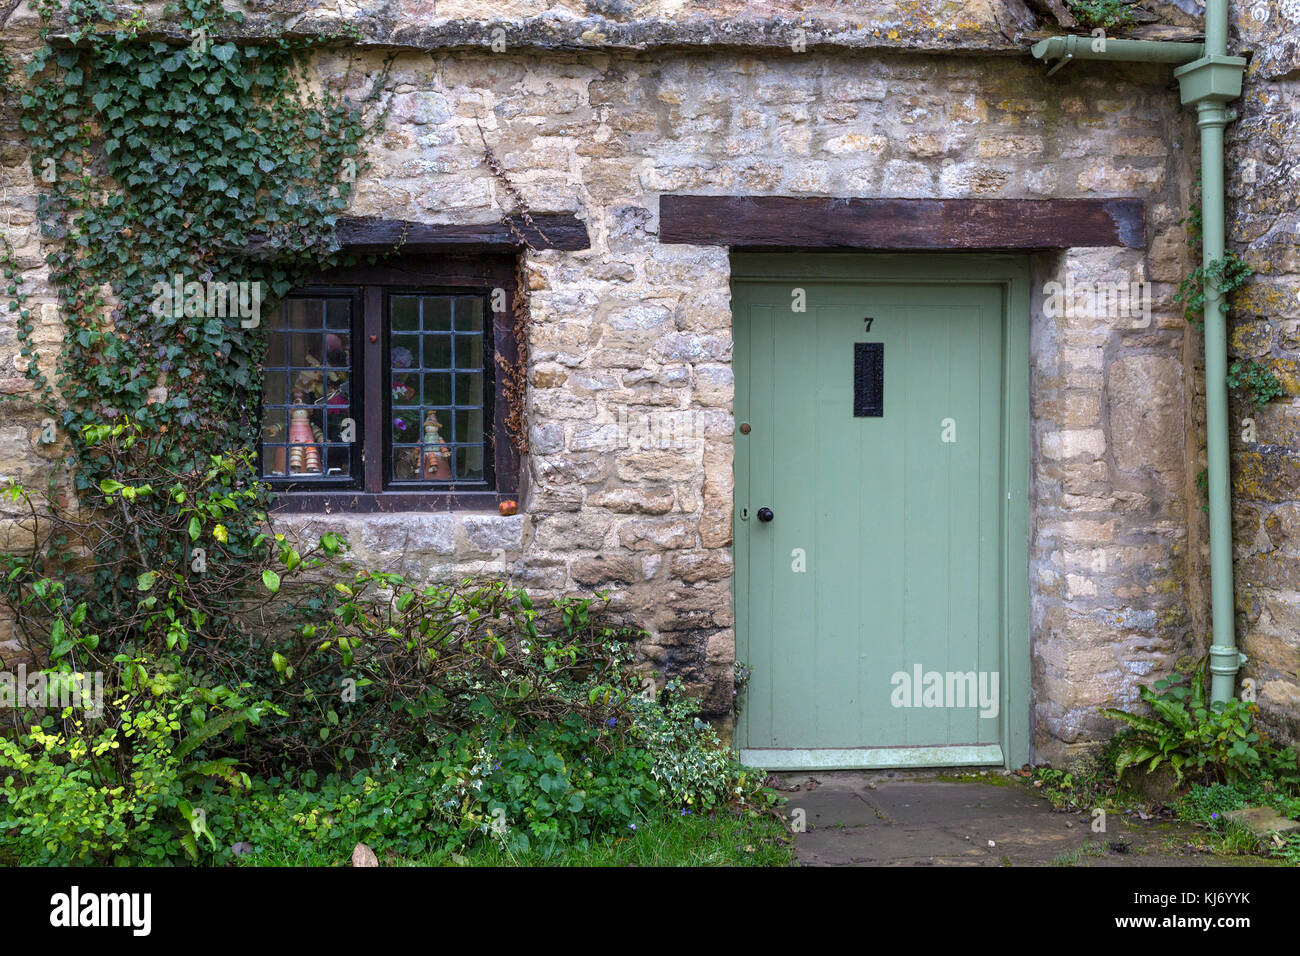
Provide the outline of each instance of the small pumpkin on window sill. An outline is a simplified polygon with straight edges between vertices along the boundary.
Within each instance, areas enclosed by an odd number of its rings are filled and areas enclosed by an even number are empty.
[[[511,516],[517,514],[517,501],[513,500],[504,500],[499,503],[499,511],[502,516]]]

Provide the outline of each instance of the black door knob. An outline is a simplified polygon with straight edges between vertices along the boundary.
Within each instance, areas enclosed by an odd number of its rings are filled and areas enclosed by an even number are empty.
[[[773,520],[774,514],[770,508],[766,507],[763,507],[757,510],[757,517],[760,522],[769,522]]]

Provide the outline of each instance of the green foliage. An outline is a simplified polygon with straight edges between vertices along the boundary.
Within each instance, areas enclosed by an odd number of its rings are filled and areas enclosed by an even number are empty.
[[[1187,226],[1187,247],[1194,261],[1202,263],[1183,279],[1174,300],[1183,304],[1185,319],[1199,331],[1204,331],[1205,290],[1207,277],[1220,294],[1219,309],[1226,314],[1229,310],[1229,296],[1243,287],[1254,273],[1253,269],[1229,249],[1223,257],[1212,261],[1207,268],[1202,262],[1203,222],[1203,210],[1199,200],[1201,176],[1198,170],[1196,186],[1198,197],[1191,205],[1187,216],[1178,223]]]
[[[627,866],[789,866],[793,864],[792,839],[779,815],[726,810],[706,814],[667,810],[650,812],[636,819],[636,824],[570,845],[541,844],[522,851],[497,838],[482,839],[462,849],[432,849],[422,853],[399,853],[390,846],[377,847],[381,866],[553,866],[558,867]],[[354,845],[341,838],[331,842],[319,842],[290,826],[275,825],[269,816],[250,852],[234,861],[243,866],[347,866]]]
[[[1292,866],[1300,866],[1300,833],[1291,832],[1281,843],[1271,849],[1271,855]]]
[[[1223,830],[1226,826],[1225,814],[1249,805],[1249,799],[1240,787],[1216,783],[1208,786],[1194,785],[1175,802],[1175,811],[1180,819],[1203,823],[1217,830]]]
[[[733,664],[733,699],[732,708],[734,717],[738,717],[743,709],[752,674],[752,670],[746,663],[736,660]]]
[[[61,727],[22,737],[6,757],[23,778],[0,792],[0,831],[13,830],[16,862],[69,862],[77,833],[102,833],[94,851],[102,861],[224,862],[235,842],[276,845],[309,838],[345,850],[358,840],[404,856],[463,849],[492,838],[510,853],[559,853],[599,836],[632,828],[647,815],[771,804],[755,772],[740,766],[673,681],[655,700],[641,695],[631,649],[640,632],[606,620],[603,601],[566,596],[539,610],[526,592],[496,581],[413,588],[398,574],[346,570],[346,543],[330,532],[301,554],[280,534],[265,532],[247,544],[245,592],[210,616],[186,602],[197,600],[183,570],[160,559],[133,581],[133,604],[121,606],[120,630],[87,631],[91,618],[60,580],[38,574],[29,553],[4,556],[7,592],[36,658],[49,660],[53,670],[92,669],[104,673],[111,694],[133,695],[101,719],[64,712]],[[116,501],[169,497],[173,535],[211,541],[241,497],[238,488],[191,497],[184,482],[172,487],[106,482],[99,492]],[[116,727],[149,704],[168,715],[164,736],[120,740]],[[129,440],[130,426],[109,428],[108,440]],[[24,489],[13,487],[10,499],[31,501]],[[230,465],[218,457],[212,467],[219,474]],[[90,774],[100,786],[78,790]]]
[[[250,779],[229,760],[186,761],[195,741],[206,740],[258,716],[257,706],[241,705],[206,718],[208,703],[193,691],[175,693],[166,682],[151,681],[149,688],[115,699],[100,718],[64,712],[63,728],[49,715],[9,739],[0,736],[0,831],[7,835],[0,856],[17,863],[46,865],[76,863],[159,862],[184,855],[197,860],[196,837],[212,838],[201,815],[183,798],[198,778],[211,779],[230,791],[247,788]]]
[[[1119,797],[1114,770],[1117,757],[1117,743],[1113,740],[1101,753],[1088,753],[1077,756],[1066,770],[1043,766],[1033,768],[1034,785],[1057,810],[1089,811],[1095,808],[1110,808],[1116,806]]]
[[[10,863],[129,862],[133,863],[232,862],[237,844],[264,851],[311,844],[314,851],[344,861],[358,841],[382,853],[405,857],[464,850],[491,841],[510,853],[555,856],[609,834],[634,833],[642,821],[705,812],[704,808],[771,806],[776,798],[696,721],[694,707],[669,693],[665,704],[642,699],[624,728],[616,721],[593,727],[576,715],[534,726],[526,736],[502,732],[502,722],[489,720],[423,749],[418,757],[380,762],[350,775],[332,774],[290,786],[282,778],[250,779],[225,760],[183,761],[186,748],[230,730],[230,710],[189,728],[190,697],[162,696],[115,703],[113,722],[83,736],[62,737],[35,726],[16,743],[0,740],[0,766],[14,770],[1,789],[0,832],[8,831],[5,852]],[[674,742],[668,754],[658,753],[648,741],[666,738]],[[112,769],[107,762],[129,754],[129,766]],[[256,709],[245,709],[238,719],[256,716]]]
[[[693,699],[681,693],[678,683],[671,680],[665,689],[666,705],[638,697],[630,699],[631,733],[651,757],[649,772],[658,783],[661,793],[674,804],[699,809],[710,809],[725,803],[742,803],[760,786],[752,771],[737,766],[728,749],[720,742],[712,728],[698,717],[698,705]]]
[[[1131,3],[1124,0],[1069,0],[1068,4],[1070,11],[1084,28],[1113,28],[1127,26],[1134,21]]]
[[[1140,689],[1141,698],[1153,710],[1150,716],[1108,708],[1099,711],[1105,716],[1122,721],[1127,728],[1122,735],[1115,773],[1120,774],[1130,765],[1152,772],[1163,764],[1170,766],[1180,784],[1189,773],[1198,782],[1222,781],[1232,783],[1269,774],[1290,787],[1300,784],[1294,751],[1274,749],[1252,726],[1256,705],[1233,699],[1223,703],[1208,703],[1205,691],[1206,660],[1202,660],[1191,675],[1177,675]]]
[[[1230,389],[1241,391],[1257,407],[1261,407],[1276,398],[1282,397],[1285,393],[1284,387],[1272,369],[1265,364],[1255,360],[1246,363],[1239,360],[1230,364],[1227,375],[1227,383]]]
[[[1204,331],[1205,288],[1207,275],[1212,285],[1220,292],[1219,310],[1226,314],[1229,310],[1229,296],[1243,286],[1254,273],[1253,269],[1229,249],[1223,257],[1212,261],[1208,266],[1200,265],[1183,279],[1174,300],[1183,304],[1185,319],[1199,331]]]
[[[303,589],[297,583],[303,572],[285,561],[278,590],[306,622],[287,632],[258,639],[258,660],[230,660],[227,668],[264,693],[284,702],[285,716],[271,718],[241,756],[263,770],[292,774],[292,767],[340,770],[363,754],[400,759],[488,721],[508,733],[527,735],[537,727],[575,715],[594,726],[623,716],[640,678],[632,669],[632,644],[642,633],[603,618],[603,602],[575,596],[554,600],[547,609],[536,608],[526,591],[491,581],[415,587],[398,574],[358,570],[325,589]]]
[[[1174,807],[1180,819],[1203,823],[1216,829],[1221,829],[1225,826],[1224,815],[1228,812],[1250,806],[1268,806],[1291,818],[1300,818],[1300,795],[1275,779],[1265,777],[1256,780],[1227,784],[1193,785],[1175,803]]]

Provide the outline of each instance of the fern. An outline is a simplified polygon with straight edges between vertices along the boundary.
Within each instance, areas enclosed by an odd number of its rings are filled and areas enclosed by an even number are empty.
[[[1205,684],[1207,659],[1202,659],[1191,675],[1177,675],[1140,689],[1141,700],[1151,708],[1151,715],[1136,714],[1112,708],[1101,709],[1100,714],[1120,721],[1127,726],[1121,735],[1115,770],[1121,775],[1129,766],[1143,768],[1149,773],[1168,764],[1180,785],[1189,770],[1201,779],[1234,781],[1261,771],[1273,772],[1277,768],[1285,769],[1287,752],[1276,752],[1251,728],[1254,706],[1235,700],[1217,704],[1207,703]]]
[[[225,712],[208,720],[204,724],[189,735],[177,748],[173,755],[181,761],[204,742],[237,724],[252,718],[254,714],[248,709],[237,709]]]

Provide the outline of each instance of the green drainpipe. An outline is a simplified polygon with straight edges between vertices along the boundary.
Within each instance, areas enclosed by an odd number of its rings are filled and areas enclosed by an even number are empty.
[[[1236,116],[1225,104],[1240,95],[1246,59],[1227,55],[1228,0],[1207,0],[1205,45],[1105,39],[1073,36],[1049,38],[1033,46],[1032,55],[1052,64],[1052,74],[1074,59],[1176,64],[1182,104],[1196,107],[1201,137],[1203,223],[1203,264],[1206,274],[1225,253],[1225,194],[1224,127]],[[1211,698],[1218,703],[1234,697],[1236,672],[1246,658],[1237,650],[1235,637],[1229,459],[1226,320],[1220,291],[1207,281],[1205,289],[1205,343],[1209,508],[1213,642],[1210,648]]]

